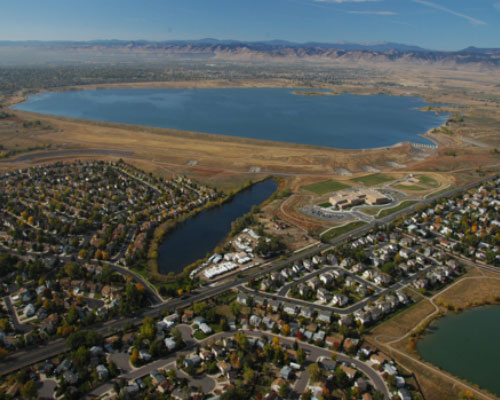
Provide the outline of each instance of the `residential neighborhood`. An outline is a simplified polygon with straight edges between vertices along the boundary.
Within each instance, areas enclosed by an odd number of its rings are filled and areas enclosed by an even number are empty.
[[[122,162],[76,162],[72,164],[59,163],[3,175],[0,261],[2,301],[0,305],[0,356],[4,360],[57,341],[63,351],[5,373],[0,383],[0,393],[6,398],[170,399],[341,399],[423,399],[414,374],[367,338],[365,334],[394,316],[412,308],[419,301],[453,285],[466,273],[470,260],[498,266],[499,207],[498,180],[488,182],[457,197],[438,201],[403,218],[317,251],[299,252],[272,258],[283,251],[281,244],[251,217],[238,221],[227,241],[181,278],[189,282],[201,279],[200,291],[165,299],[158,294],[155,285],[140,273],[155,226],[214,200],[223,195],[182,177],[169,180],[156,179]],[[109,323],[118,328],[105,329]]]

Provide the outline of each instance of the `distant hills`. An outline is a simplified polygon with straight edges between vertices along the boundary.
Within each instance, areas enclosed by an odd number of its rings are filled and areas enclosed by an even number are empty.
[[[78,56],[75,61],[85,55],[90,56],[89,60],[97,56],[102,61],[103,57],[110,59],[134,56],[137,62],[138,56],[150,58],[163,59],[171,57],[176,58],[216,59],[232,61],[339,61],[366,61],[372,63],[382,63],[391,62],[432,64],[437,63],[447,66],[472,65],[483,67],[500,67],[500,49],[468,47],[459,51],[446,51],[430,50],[417,46],[387,42],[362,43],[348,42],[323,43],[317,42],[297,43],[279,40],[252,42],[206,38],[199,40],[150,41],[142,40],[97,40],[84,42],[62,41],[0,41],[0,56],[15,59],[21,55],[19,60],[26,59],[27,54],[22,54],[31,49],[36,52],[31,56],[38,56],[44,59],[50,56],[51,61],[60,58],[66,62],[70,62],[73,54]]]

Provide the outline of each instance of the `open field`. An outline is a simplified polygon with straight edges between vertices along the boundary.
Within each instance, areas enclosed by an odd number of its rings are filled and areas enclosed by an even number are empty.
[[[358,183],[360,183],[366,186],[373,186],[382,184],[388,182],[392,181],[395,179],[393,177],[380,173],[377,173],[369,175],[363,176],[357,178],[353,178],[352,181],[354,181]]]
[[[435,311],[435,307],[426,299],[420,299],[418,303],[403,312],[398,314],[374,328],[370,333],[370,337],[377,337],[382,342],[390,341],[406,334],[417,325],[419,321],[423,319]]]
[[[404,191],[423,191],[427,190],[426,188],[421,186],[415,185],[409,185],[399,184],[392,187]]]
[[[436,188],[440,186],[439,181],[438,183],[435,179],[428,175],[419,175],[421,176],[417,176],[418,181],[422,184],[429,187],[434,188]]]
[[[480,276],[473,279],[465,279],[436,298],[436,303],[441,304],[452,305],[457,308],[467,308],[475,305],[476,304],[482,304],[486,302],[497,303],[500,301],[500,273],[495,276]]]
[[[313,184],[308,185],[301,188],[319,195],[323,195],[332,192],[348,188],[351,186],[337,181],[331,180],[320,182]]]

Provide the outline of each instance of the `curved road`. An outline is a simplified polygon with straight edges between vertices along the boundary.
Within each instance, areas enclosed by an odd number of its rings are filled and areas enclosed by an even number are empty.
[[[234,336],[234,332],[221,332],[210,336],[204,339],[199,341],[191,337],[192,330],[189,326],[181,324],[178,327],[186,344],[186,347],[165,357],[155,361],[140,368],[135,369],[120,376],[128,381],[137,379],[147,375],[155,369],[164,368],[170,364],[175,363],[177,357],[181,354],[187,355],[197,346],[202,346],[208,343],[221,338]],[[375,388],[383,393],[386,399],[390,399],[390,393],[381,375],[364,362],[347,356],[343,354],[337,353],[337,361],[346,363],[350,365],[354,365],[356,369],[364,373],[370,380]],[[310,363],[314,363],[321,357],[329,359],[332,353],[330,350],[298,341],[299,345],[305,350],[307,355],[306,360]],[[210,393],[215,387],[215,379],[209,376],[191,378],[181,371],[176,374],[186,377],[190,380],[190,384],[195,387],[202,386],[204,393]],[[272,334],[266,331],[242,330],[249,337],[253,337],[260,338],[264,336],[271,338],[275,336],[279,337],[280,342],[292,347],[296,339]],[[96,388],[86,396],[90,399],[101,396],[114,387],[111,383],[106,383]],[[305,369],[296,383],[296,387],[300,382],[300,391],[304,390],[308,381],[308,371]]]
[[[162,315],[165,311],[172,312],[179,307],[186,307],[194,302],[201,301],[242,284],[250,279],[255,278],[281,268],[300,259],[313,256],[355,236],[362,235],[378,225],[384,225],[403,215],[413,212],[420,205],[429,204],[440,198],[453,196],[463,191],[468,190],[480,185],[484,182],[494,178],[491,177],[469,184],[462,187],[449,190],[424,200],[420,203],[414,205],[356,229],[333,239],[328,243],[323,243],[296,254],[292,254],[288,259],[277,261],[272,265],[264,269],[255,267],[243,276],[221,283],[214,287],[206,286],[196,293],[187,298],[174,299],[140,310],[131,316],[110,320],[105,323],[98,324],[86,327],[103,335],[110,335],[121,329],[127,324],[139,324],[145,316],[150,316],[154,317]],[[0,376],[7,374],[32,364],[55,356],[66,351],[63,339],[56,339],[44,345],[36,346],[12,353],[0,364]],[[399,288],[392,286],[391,291]],[[362,301],[370,301],[369,298]]]

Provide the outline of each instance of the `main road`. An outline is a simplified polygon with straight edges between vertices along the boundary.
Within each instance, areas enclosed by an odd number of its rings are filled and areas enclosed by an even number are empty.
[[[192,294],[187,298],[178,298],[170,300],[142,309],[127,317],[121,317],[87,327],[86,329],[92,330],[106,336],[116,332],[128,324],[138,324],[147,316],[156,317],[166,313],[174,312],[178,308],[186,307],[194,302],[198,302],[214,296],[230,289],[237,287],[247,281],[281,268],[300,259],[311,257],[355,236],[363,235],[376,226],[388,224],[401,216],[415,211],[418,206],[430,204],[440,198],[445,197],[451,197],[480,185],[484,182],[494,178],[490,177],[444,192],[423,200],[419,203],[379,219],[333,239],[327,243],[323,243],[299,253],[290,255],[287,259],[274,261],[272,265],[264,269],[260,268],[255,268],[242,275],[238,275],[233,279],[222,281],[214,286],[204,286],[199,291]],[[0,368],[0,376],[13,372],[19,369],[50,358],[67,351],[63,339],[56,339],[48,343],[14,352],[2,361]],[[494,179],[498,178],[497,174]]]

